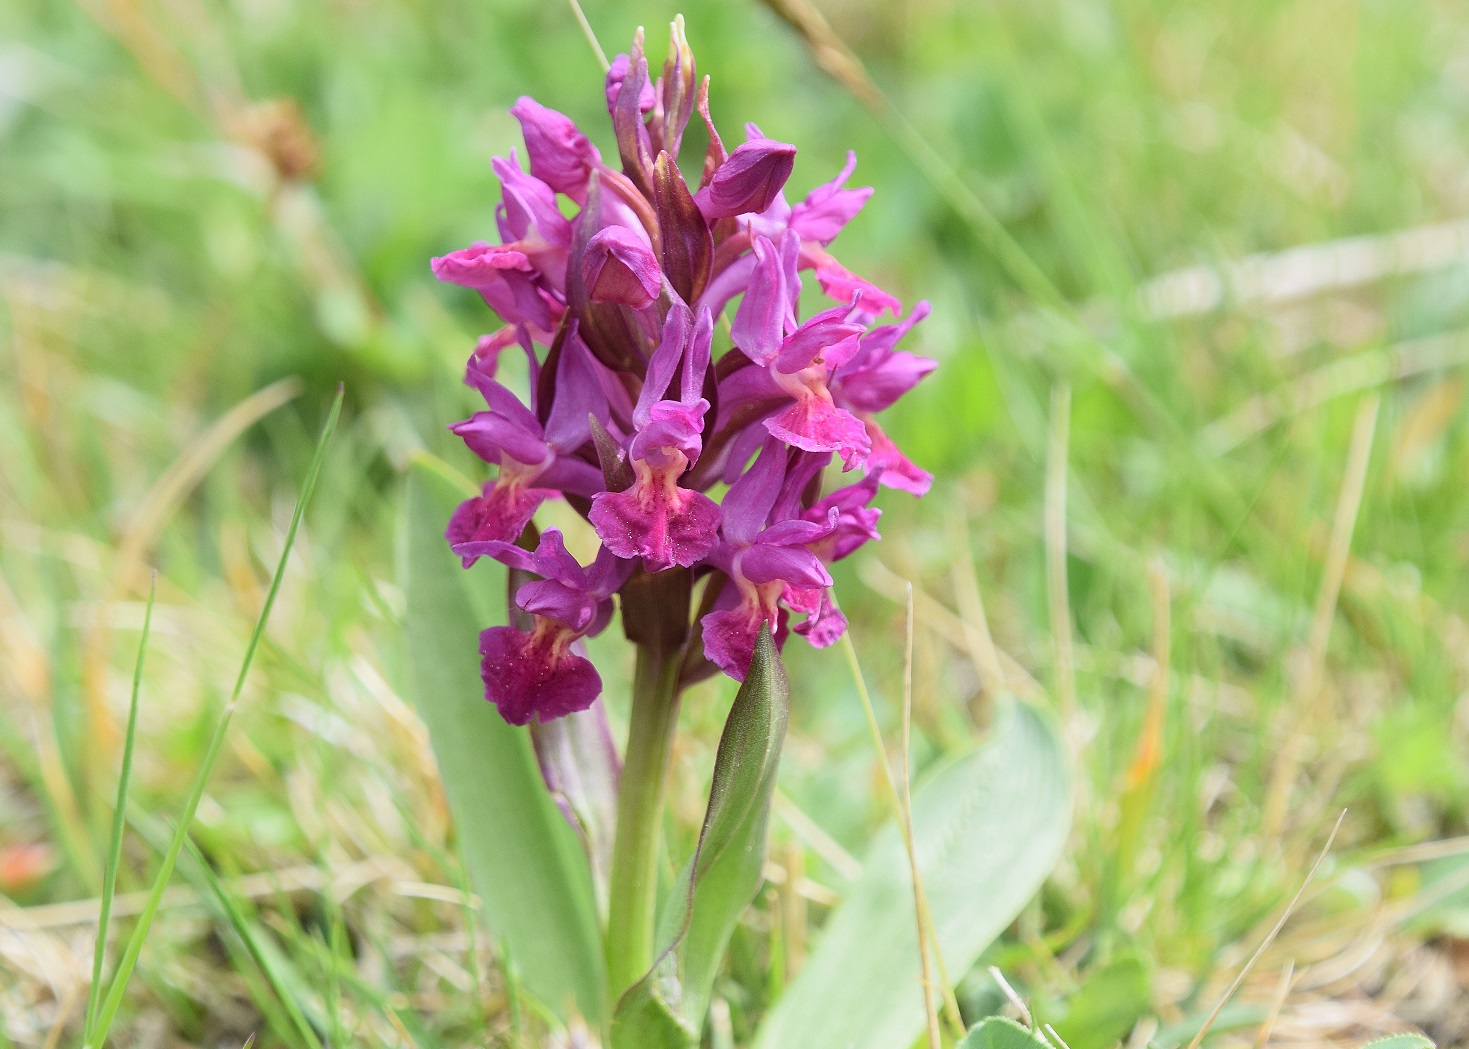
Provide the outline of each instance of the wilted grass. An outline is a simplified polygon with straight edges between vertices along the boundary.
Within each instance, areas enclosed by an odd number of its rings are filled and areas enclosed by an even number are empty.
[[[1334,854],[1213,1029],[1221,1044],[1347,1045],[1415,1023],[1446,1045],[1469,1038],[1469,716],[1464,593],[1469,435],[1463,420],[1469,313],[1461,218],[1469,209],[1469,13],[1447,3],[1067,3],[907,6],[822,2],[826,51],[808,9],[780,4],[807,37],[756,3],[684,8],[719,114],[802,144],[797,190],[829,177],[850,144],[878,196],[842,240],[853,265],[936,311],[914,336],[944,367],[897,412],[893,432],[940,480],[923,503],[886,498],[885,543],[837,572],[878,715],[894,744],[902,729],[904,583],[914,584],[914,772],[982,732],[994,680],[1062,709],[1080,770],[1074,840],[1047,889],[974,973],[953,975],[967,1016],[1008,1007],[991,963],[1073,1047],[1186,1043],[1281,913],[1343,808]],[[332,391],[345,379],[348,401],[234,721],[117,1016],[120,1044],[471,1044],[536,1044],[546,1020],[475,923],[423,728],[406,705],[394,538],[401,469],[421,447],[474,471],[441,427],[470,408],[456,371],[489,316],[469,295],[433,285],[424,260],[492,228],[488,157],[516,142],[505,106],[523,90],[597,128],[598,63],[570,12],[555,4],[18,2],[0,8],[0,1027],[0,1045],[78,1044],[85,1016],[129,693],[151,566],[159,570],[107,969],[111,972],[137,922],[268,589]],[[891,802],[841,656],[790,649],[796,699],[766,893],[738,933],[714,1025],[739,1041],[799,963]],[[671,825],[691,845],[728,689],[690,696]],[[675,12],[620,2],[583,6],[608,48]]]

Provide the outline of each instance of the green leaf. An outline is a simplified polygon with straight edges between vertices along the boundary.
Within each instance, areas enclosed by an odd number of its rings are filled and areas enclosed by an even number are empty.
[[[156,595],[156,570],[152,577],[132,682],[128,719],[125,734],[118,788],[101,896],[98,929],[94,945],[93,967],[83,1031],[83,1045],[95,1044],[92,1036],[101,999],[105,953],[110,930],[110,919],[122,849],[132,765],[136,742],[136,732],[142,674]]]
[[[1414,1033],[1407,1033],[1389,1036],[1366,1043],[1361,1049],[1435,1049],[1434,1043],[1425,1036]]]
[[[576,1012],[597,1024],[603,1020],[604,964],[588,863],[574,831],[554,805],[543,783],[526,729],[509,726],[484,699],[477,652],[480,629],[493,625],[478,614],[469,587],[504,593],[504,571],[485,558],[472,572],[464,571],[444,540],[444,527],[454,506],[466,495],[444,470],[421,460],[410,469],[407,484],[401,568],[407,603],[406,629],[411,687],[418,712],[427,726],[468,868],[489,926],[505,942],[528,990],[564,1019]]]
[[[966,972],[1037,891],[1059,857],[1070,822],[1070,777],[1059,741],[1049,721],[1026,705],[1012,704],[1002,710],[995,736],[979,749],[945,763],[919,787],[913,798],[913,825],[916,849],[938,941],[950,973]],[[757,1032],[754,1049],[883,1049],[912,1043],[923,1029],[924,1017],[910,871],[897,826],[889,825],[874,843],[858,883],[830,919],[809,960]]]
[[[257,930],[191,837],[186,837],[184,846],[194,864],[197,878],[205,884],[223,916],[236,932],[253,962],[283,1007],[299,1039],[296,1043],[315,1049],[322,1049],[322,1043],[302,1009],[302,1002],[307,1001],[306,984],[295,967],[269,938]]]
[[[1079,991],[1070,998],[1064,1018],[1054,1023],[1057,1032],[1071,1049],[1108,1049],[1124,1037],[1151,1006],[1151,989],[1147,970],[1137,957],[1127,956],[1118,959],[1090,974]]]
[[[611,1040],[612,1049],[687,1049],[697,1042],[699,1030],[687,1022],[661,995],[652,985],[653,976],[631,987],[620,999],[614,1016]]]
[[[784,669],[767,629],[762,628],[750,669],[732,705],[718,746],[707,810],[694,856],[681,872],[660,917],[659,940],[663,950],[652,971],[624,995],[614,1016],[612,1049],[680,1049],[697,1041],[715,978],[734,928],[762,884],[770,810],[789,713],[789,686]]]
[[[956,1049],[1050,1049],[1049,1044],[1036,1036],[1033,1032],[1012,1020],[1002,1017],[989,1017],[973,1027]]]
[[[281,554],[252,634],[248,641],[229,701],[217,719],[209,742],[197,768],[191,790],[162,862],[98,1012],[91,1031],[85,1039],[86,1046],[100,1046],[105,1044],[164,893],[171,878],[214,766],[218,759],[280,588],[298,530],[321,471],[327,447],[339,419],[344,399],[344,389],[340,386],[316,447],[286,532]]]

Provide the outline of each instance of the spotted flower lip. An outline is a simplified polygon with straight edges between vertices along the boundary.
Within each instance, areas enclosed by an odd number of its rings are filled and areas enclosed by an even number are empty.
[[[581,652],[569,632],[546,620],[539,620],[533,630],[527,633],[510,627],[493,627],[480,634],[481,673],[486,686],[486,699],[495,705],[506,722],[518,726],[547,721],[590,708],[602,691],[602,680],[594,665]]]
[[[467,544],[466,554],[491,557],[511,567],[543,577],[520,586],[514,598],[518,608],[532,616],[533,627],[528,632],[508,626],[490,628],[481,633],[480,650],[487,699],[496,705],[507,722],[523,726],[533,720],[545,721],[590,707],[601,692],[601,678],[580,650],[579,639],[604,630],[612,616],[612,595],[628,576],[632,566],[603,549],[591,566],[584,568],[566,549],[561,531],[551,528],[542,534],[534,553],[507,542],[489,541]]]
[[[679,486],[679,479],[701,453],[703,424],[710,405],[701,393],[710,361],[712,318],[705,309],[694,323],[687,307],[679,305],[669,311],[660,346],[652,357],[632,419],[636,431],[628,450],[635,478],[627,490],[602,492],[594,497],[589,519],[608,548],[621,557],[640,557],[645,571],[664,571],[676,565],[690,568],[705,557],[716,542],[720,509],[707,495]],[[665,397],[679,368],[683,371],[677,400]]]
[[[432,260],[436,277],[475,290],[505,324],[478,343],[464,375],[485,406],[450,429],[493,471],[480,492],[457,508],[445,534],[465,565],[487,556],[533,578],[514,591],[515,624],[486,630],[479,646],[487,698],[515,725],[548,720],[593,704],[602,684],[581,643],[604,628],[620,603],[628,638],[643,645],[651,628],[636,617],[657,618],[692,676],[719,670],[741,679],[762,626],[781,644],[793,634],[823,648],[846,630],[828,567],[876,539],[881,489],[926,492],[934,479],[904,454],[879,421],[883,413],[933,371],[936,362],[899,347],[931,310],[922,300],[905,315],[900,299],[838,260],[832,245],[872,198],[872,189],[852,185],[856,156],[799,200],[786,199],[798,149],[747,124],[743,143],[728,149],[713,120],[708,78],[701,81],[679,23],[666,62],[651,70],[640,34],[629,53],[614,58],[604,83],[611,133],[605,154],[565,115],[522,96],[510,110],[523,132],[524,150],[491,162],[502,193],[494,218],[498,234]],[[572,559],[558,531],[548,530],[527,550],[538,508],[556,498],[587,520],[601,547],[589,566]],[[701,156],[689,157],[683,134],[695,113],[709,134]],[[670,608],[645,599],[649,587],[681,604]],[[822,493],[839,465],[850,481]]]

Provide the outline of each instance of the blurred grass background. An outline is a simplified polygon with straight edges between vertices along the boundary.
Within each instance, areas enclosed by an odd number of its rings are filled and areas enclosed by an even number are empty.
[[[992,631],[1008,686],[1059,709],[1080,768],[1073,846],[1045,892],[988,957],[1076,1049],[1186,1042],[1289,899],[1342,808],[1348,813],[1323,874],[1210,1037],[1223,1044],[1346,1045],[1416,1024],[1448,1046],[1469,1040],[1469,629],[1465,617],[1469,212],[1469,10],[1440,0],[1046,0],[783,3],[684,6],[717,121],[799,144],[795,193],[830,178],[851,147],[876,198],[837,243],[844,262],[934,313],[912,340],[943,367],[896,410],[888,430],[939,479],[927,500],[885,495],[884,543],[841,565],[838,593],[885,715],[900,692],[903,580],[918,588],[917,764],[975,740],[987,712],[984,630]],[[321,419],[340,380],[349,404],[227,749],[193,833],[267,961],[262,965],[188,857],[134,979],[119,1039],[137,1045],[299,1045],[283,996],[337,1043],[446,1046],[537,1043],[542,1021],[467,914],[450,823],[421,726],[406,705],[394,544],[402,468],[421,447],[476,470],[442,427],[473,408],[458,378],[473,337],[497,323],[472,294],[433,281],[426,259],[489,233],[497,190],[487,162],[519,141],[506,107],[522,92],[571,115],[608,151],[598,62],[564,5],[503,0],[7,0],[0,19],[0,1046],[50,1046],[75,1036],[86,991],[121,724],[151,565],[160,573],[118,918],[150,877],[260,604]],[[796,701],[767,891],[738,934],[716,1026],[741,1039],[795,969],[885,811],[878,768],[841,654],[791,645]],[[671,827],[691,843],[729,690],[713,683],[688,702]],[[585,8],[609,54],[645,22],[654,41],[675,11],[619,1]],[[1006,1005],[983,966],[960,985],[973,1017]]]

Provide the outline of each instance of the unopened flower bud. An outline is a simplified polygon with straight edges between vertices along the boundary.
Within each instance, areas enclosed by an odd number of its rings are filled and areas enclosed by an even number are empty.
[[[521,124],[532,175],[580,204],[585,204],[589,176],[601,160],[598,150],[567,116],[543,106],[527,96],[522,96],[511,109],[511,113]]]
[[[657,259],[646,242],[630,229],[620,226],[608,226],[594,235],[588,243],[582,266],[583,280],[589,296],[595,302],[620,304],[639,309],[646,307],[656,298],[662,286],[662,276]]]
[[[792,145],[764,138],[756,138],[737,147],[714,174],[709,184],[698,193],[695,199],[704,216],[711,221],[740,214],[762,212],[769,207],[791,174],[797,149]]]

